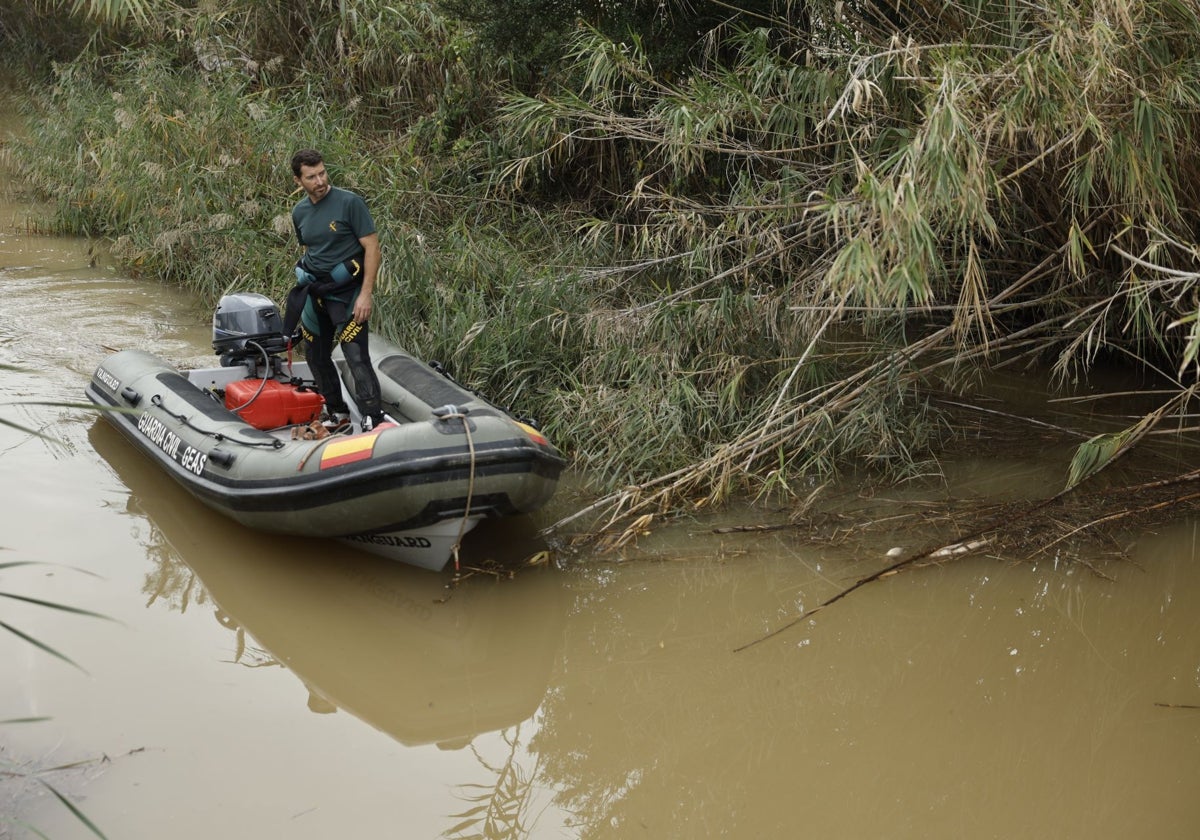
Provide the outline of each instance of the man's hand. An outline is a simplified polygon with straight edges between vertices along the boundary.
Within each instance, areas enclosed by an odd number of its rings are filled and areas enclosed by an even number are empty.
[[[373,289],[381,261],[381,252],[377,233],[359,238],[360,243],[364,249],[363,266],[364,270],[364,277],[361,289],[356,299],[353,312],[355,322],[361,324],[367,322],[372,310]]]
[[[365,285],[356,298],[353,310],[353,318],[356,323],[361,324],[366,323],[372,311],[372,293],[365,288]]]

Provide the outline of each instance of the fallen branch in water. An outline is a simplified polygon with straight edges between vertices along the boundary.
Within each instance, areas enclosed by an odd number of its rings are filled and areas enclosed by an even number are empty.
[[[1098,518],[1077,527],[1059,537],[1043,548],[1044,551],[1088,529],[1122,519],[1171,507],[1183,503],[1200,499],[1200,493],[1192,493],[1152,504],[1120,511]]]
[[[757,639],[734,649],[734,653],[740,652],[780,634],[811,617],[821,610],[835,603],[868,584],[891,576],[923,559],[965,554],[991,541],[982,539],[987,534],[998,529],[1011,520],[1007,520],[1003,522],[995,522],[948,545],[936,545],[911,555],[878,571],[860,579],[848,588],[842,590],[812,609],[804,611],[800,615],[778,628]],[[1030,507],[1024,515],[1029,515],[1057,500],[1057,496]]]
[[[738,533],[747,533],[752,532],[756,533],[776,531],[797,527],[790,523],[765,523],[763,524],[742,525],[734,526],[723,526],[711,529],[711,533],[719,535]]]
[[[1003,514],[949,544],[940,544],[914,553],[876,572],[859,579],[852,585],[759,638],[734,649],[736,653],[779,635],[868,584],[891,576],[921,560],[964,555],[994,541],[989,536],[1027,520],[1076,491],[1078,484],[1012,514]],[[1186,493],[1119,511],[1092,520],[1071,530],[1043,547],[1042,551],[1086,530],[1136,515],[1159,511],[1177,505],[1200,500],[1200,493]],[[1096,494],[1101,499],[1119,494],[1124,497],[1153,490],[1159,490],[1200,480],[1200,470],[1195,470],[1174,477]]]

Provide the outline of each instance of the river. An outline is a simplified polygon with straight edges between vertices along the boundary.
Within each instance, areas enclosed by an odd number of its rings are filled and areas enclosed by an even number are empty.
[[[76,666],[0,629],[0,719],[45,718],[0,725],[0,837],[94,837],[38,778],[64,795],[109,838],[644,838],[1143,838],[1191,840],[1200,819],[1200,568],[1195,520],[1131,535],[1127,557],[1094,557],[1090,565],[974,557],[911,571],[871,584],[803,623],[736,652],[886,562],[887,534],[875,546],[811,540],[795,529],[720,534],[700,520],[652,535],[624,559],[573,557],[500,578],[479,574],[450,589],[448,576],[399,567],[341,545],[255,534],[200,507],[89,411],[37,403],[79,401],[93,369],[110,348],[143,347],[182,363],[211,363],[210,316],[179,290],[127,276],[79,240],[27,234],[28,206],[11,194],[0,203],[0,276],[5,316],[0,322],[0,419],[44,432],[47,438],[0,424],[0,564],[0,590],[102,614],[101,619],[0,597],[0,621],[68,657]],[[1030,448],[1027,457],[982,457],[959,466],[961,482],[1005,484],[1035,496],[1062,481],[1064,442],[1056,463]],[[537,551],[542,519],[479,526],[463,556],[516,563]]]

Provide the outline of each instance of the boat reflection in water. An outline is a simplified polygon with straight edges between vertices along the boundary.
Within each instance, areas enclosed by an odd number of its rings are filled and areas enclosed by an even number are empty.
[[[299,677],[310,691],[309,708],[319,712],[342,709],[408,745],[435,743],[445,748],[465,747],[477,735],[509,727],[530,718],[541,704],[561,643],[570,598],[561,575],[548,568],[523,570],[510,581],[479,575],[448,589],[449,578],[384,560],[332,541],[274,535],[248,529],[194,503],[181,488],[141,454],[129,448],[108,424],[98,420],[88,432],[93,445],[130,491],[129,511],[153,525],[146,545],[158,568],[147,577],[146,594],[183,610],[210,597],[220,623],[236,632],[237,660],[245,664],[278,662]],[[530,524],[514,520],[490,523],[463,541],[463,561],[489,559],[511,568],[539,549]],[[197,578],[204,592],[194,591]]]

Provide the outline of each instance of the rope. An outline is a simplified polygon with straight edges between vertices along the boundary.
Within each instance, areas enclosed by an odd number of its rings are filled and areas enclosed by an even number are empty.
[[[470,466],[467,498],[463,516],[460,522],[459,531],[451,550],[456,574],[460,571],[460,562],[459,553],[462,539],[465,535],[470,516],[471,505],[473,498],[476,468],[476,456],[469,422],[466,413],[456,409],[456,413],[450,413],[440,416],[443,421],[456,418],[462,420],[470,456]]]
[[[326,437],[318,440],[303,456],[299,462],[297,468],[297,472],[301,472],[304,468],[310,458],[318,451],[323,448],[326,444],[335,439],[339,435],[330,435]]]

